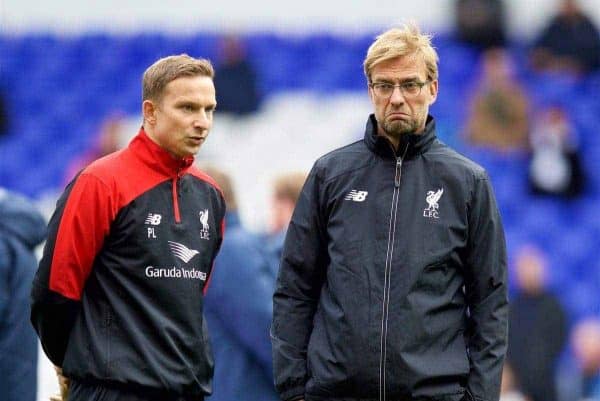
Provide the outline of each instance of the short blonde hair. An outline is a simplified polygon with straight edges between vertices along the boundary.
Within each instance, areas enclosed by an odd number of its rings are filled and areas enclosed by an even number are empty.
[[[374,67],[379,63],[396,58],[416,54],[420,55],[423,59],[425,63],[427,71],[427,79],[434,80],[438,80],[438,55],[431,43],[432,35],[421,34],[419,28],[414,24],[407,24],[400,28],[392,28],[379,35],[369,48],[364,63],[364,72],[368,82],[371,83],[371,74]]]
[[[277,176],[273,183],[273,193],[274,197],[280,200],[287,200],[294,204],[296,203],[298,199],[307,176],[304,172],[297,171],[295,172],[289,172]]]
[[[160,101],[163,95],[166,85],[172,81],[181,77],[187,77],[204,76],[214,79],[214,70],[212,64],[208,59],[198,58],[193,58],[186,54],[181,54],[165,57],[160,59],[147,68],[143,75],[142,82],[142,100]]]

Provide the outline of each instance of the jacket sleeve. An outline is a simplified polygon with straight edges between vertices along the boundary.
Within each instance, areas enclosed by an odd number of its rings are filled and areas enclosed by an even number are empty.
[[[504,234],[501,220],[488,176],[484,175],[475,179],[475,186],[469,213],[469,229],[468,248],[466,258],[466,291],[469,313],[467,336],[470,361],[470,372],[467,385],[467,389],[474,400],[498,401],[499,397],[502,369],[507,347],[508,321],[506,250]]]
[[[317,168],[313,168],[309,175],[299,198],[287,232],[273,300],[273,322],[271,330],[275,386],[283,400],[301,398],[304,394],[307,377],[307,348],[313,325],[313,319],[317,306],[327,264],[323,206],[320,199],[323,195],[320,181],[316,173]]]
[[[57,203],[57,207],[49,223],[48,237],[40,263],[33,284],[31,296],[31,321],[41,341],[42,346],[49,359],[57,366],[62,366],[64,356],[68,343],[70,333],[80,308],[80,301],[85,283],[90,273],[96,255],[102,247],[116,213],[116,203],[107,186],[95,177],[84,173],[77,177],[67,188]]]

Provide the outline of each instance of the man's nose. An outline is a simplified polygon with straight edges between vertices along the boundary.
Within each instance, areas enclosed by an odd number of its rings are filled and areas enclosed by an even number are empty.
[[[397,105],[403,104],[405,102],[405,98],[400,87],[399,86],[395,86],[390,96],[390,103]]]
[[[194,127],[199,128],[207,129],[210,128],[212,121],[211,117],[204,111],[200,111],[194,120]]]

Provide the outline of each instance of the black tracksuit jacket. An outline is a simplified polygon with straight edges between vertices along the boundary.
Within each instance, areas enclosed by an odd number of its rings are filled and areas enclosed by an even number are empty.
[[[364,139],[325,155],[316,162],[300,195],[286,238],[274,299],[272,334],[276,386],[284,401],[303,397],[307,400],[458,400],[465,396],[476,400],[497,401],[507,338],[507,286],[505,241],[501,221],[488,177],[484,169],[449,148],[436,138],[434,120],[429,116],[424,134],[404,136],[396,154],[388,141],[377,135],[376,121],[372,115],[368,121]]]
[[[156,144],[141,130],[127,148],[96,161],[82,171],[68,186],[58,201],[56,210],[49,224],[49,235],[33,286],[31,319],[47,355],[54,364],[62,366],[65,375],[83,382],[150,392],[155,394],[196,396],[210,393],[213,363],[203,316],[203,296],[223,234],[224,200],[214,181],[191,165],[194,158],[177,160]]]

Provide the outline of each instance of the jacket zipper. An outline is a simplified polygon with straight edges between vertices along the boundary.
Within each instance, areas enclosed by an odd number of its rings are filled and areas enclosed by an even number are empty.
[[[380,371],[380,392],[379,401],[386,401],[386,353],[387,327],[391,280],[391,270],[393,254],[393,247],[395,240],[395,233],[401,177],[402,173],[402,164],[408,150],[409,145],[407,144],[402,156],[398,156],[396,160],[395,176],[394,181],[394,187],[390,215],[390,220],[384,277],[384,287],[382,311],[381,336]]]
[[[179,178],[181,177],[181,168],[177,173],[172,182],[172,189],[173,205],[175,221],[177,224],[181,222],[178,197],[178,192],[177,190]]]

